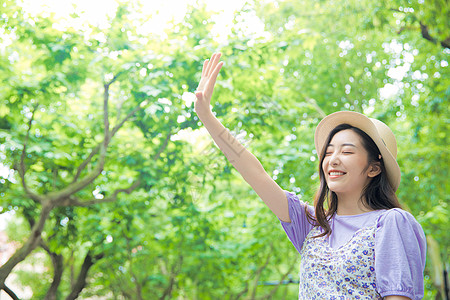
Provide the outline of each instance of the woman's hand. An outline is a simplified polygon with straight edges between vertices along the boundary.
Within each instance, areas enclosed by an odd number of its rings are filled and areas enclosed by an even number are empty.
[[[213,92],[216,79],[220,70],[223,65],[223,62],[219,62],[222,53],[214,53],[210,60],[205,60],[203,66],[201,79],[198,86],[197,90],[195,92],[196,98],[197,98],[194,104],[194,109],[198,116],[200,117],[208,113],[211,113],[210,107],[210,103]]]

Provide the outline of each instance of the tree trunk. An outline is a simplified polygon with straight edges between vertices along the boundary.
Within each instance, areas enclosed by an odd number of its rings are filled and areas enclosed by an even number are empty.
[[[51,257],[54,270],[53,280],[51,285],[45,297],[46,300],[56,300],[57,298],[57,294],[58,288],[61,282],[63,272],[64,268],[63,260],[63,256],[50,251],[47,247],[47,249],[44,248],[48,253]]]
[[[89,269],[95,264],[95,262],[103,257],[103,254],[100,254],[93,257],[90,251],[89,251],[86,256],[83,263],[79,274],[70,294],[66,297],[66,300],[72,300],[76,299],[79,295],[80,293],[86,285],[86,280]]]
[[[176,278],[181,270],[183,262],[183,258],[185,258],[181,255],[178,256],[178,261],[173,263],[170,274],[170,278],[169,283],[165,290],[163,294],[159,299],[162,300],[166,299],[166,297],[171,298],[173,289],[176,279]]]
[[[45,223],[53,207],[48,201],[42,205],[42,209],[41,214],[39,220],[33,227],[31,231],[30,236],[23,246],[15,252],[11,258],[0,268],[0,286],[3,288],[6,279],[15,266],[22,261],[38,246],[41,239],[41,233]]]
[[[428,264],[433,273],[431,278],[433,278],[433,283],[434,287],[438,290],[438,296],[443,299],[445,299],[444,274],[444,267],[443,269],[444,264],[441,259],[439,245],[435,239],[430,235],[426,236],[427,242],[427,251],[430,258],[430,262]]]

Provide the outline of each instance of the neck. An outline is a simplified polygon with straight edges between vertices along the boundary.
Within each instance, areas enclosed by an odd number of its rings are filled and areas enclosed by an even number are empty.
[[[337,209],[336,213],[339,215],[355,215],[360,214],[374,210],[369,207],[367,207],[363,204],[364,199],[365,198],[360,196],[360,194],[349,195],[347,194],[337,194],[338,202]]]

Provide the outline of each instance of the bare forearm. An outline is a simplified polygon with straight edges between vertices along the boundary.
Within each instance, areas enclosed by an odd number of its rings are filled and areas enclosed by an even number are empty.
[[[199,117],[215,142],[230,162],[248,183],[250,184],[255,175],[265,171],[262,165],[257,158],[244,147],[241,142],[232,135],[212,113],[208,113]]]
[[[196,97],[194,104],[194,109],[215,142],[230,162],[270,209],[282,220],[290,221],[286,194],[274,180],[265,171],[259,160],[242,145],[220,122],[213,114],[210,109],[210,102],[217,76],[223,64],[220,60],[221,53],[216,53],[211,56],[211,60],[205,60],[203,65],[202,76],[197,89],[195,93]]]

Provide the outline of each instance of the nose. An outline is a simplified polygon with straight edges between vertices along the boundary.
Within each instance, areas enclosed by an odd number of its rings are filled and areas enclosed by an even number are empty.
[[[339,165],[340,162],[339,157],[337,153],[333,153],[333,155],[332,153],[329,160],[329,164],[332,166],[336,166]]]

